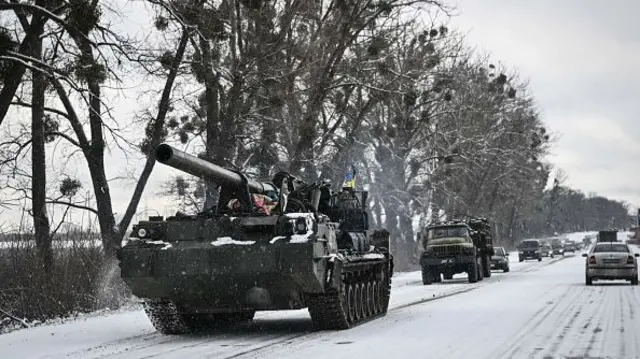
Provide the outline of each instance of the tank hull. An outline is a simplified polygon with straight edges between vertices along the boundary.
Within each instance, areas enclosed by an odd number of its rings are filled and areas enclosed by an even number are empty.
[[[326,290],[325,279],[330,256],[322,256],[323,247],[320,242],[309,243],[230,245],[216,247],[199,243],[174,244],[169,248],[146,248],[142,246],[125,246],[120,253],[121,275],[136,297],[153,299],[168,299],[180,304],[186,312],[219,312],[243,310],[267,310],[298,309],[306,307],[303,293],[321,293]]]

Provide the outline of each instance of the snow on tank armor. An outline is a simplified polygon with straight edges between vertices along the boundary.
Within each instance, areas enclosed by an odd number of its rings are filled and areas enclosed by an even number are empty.
[[[252,320],[256,311],[300,309],[307,307],[314,324],[324,329],[347,329],[363,322],[386,314],[389,303],[393,265],[388,231],[368,229],[367,192],[344,189],[334,195],[326,182],[307,184],[284,172],[278,173],[270,184],[250,180],[242,173],[226,169],[162,143],[156,150],[156,158],[161,163],[218,184],[220,188],[218,206],[197,215],[177,214],[169,218],[151,217],[134,225],[130,240],[117,252],[122,277],[135,295],[144,301],[145,311],[158,331],[167,334],[192,332],[213,325]]]

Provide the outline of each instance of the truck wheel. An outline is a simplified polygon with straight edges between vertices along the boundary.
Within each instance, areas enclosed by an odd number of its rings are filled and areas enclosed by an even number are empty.
[[[429,285],[433,283],[433,278],[428,268],[422,268],[422,279],[423,285]]]
[[[538,260],[539,262],[542,261],[542,257],[540,257],[542,256],[538,257]]]
[[[477,264],[473,263],[469,265],[468,274],[468,282],[471,283],[476,283],[478,280],[478,273],[479,275]]]
[[[592,286],[592,278],[587,275],[585,275],[585,281],[586,285],[590,286],[591,284]]]
[[[525,260],[521,257],[519,257],[519,262],[523,262]]]
[[[631,278],[631,285],[638,285],[639,281],[637,276],[635,276]]]
[[[478,281],[482,281],[484,278],[484,274],[483,270],[482,259],[480,259],[480,260],[477,264],[477,279]]]
[[[503,272],[505,273],[509,272],[510,269],[508,264],[504,266]]]
[[[451,273],[443,273],[443,276],[445,280],[451,280],[453,278],[453,274]]]
[[[488,256],[483,256],[482,260],[483,276],[487,278],[491,277],[492,271],[491,273],[490,261],[490,257]]]

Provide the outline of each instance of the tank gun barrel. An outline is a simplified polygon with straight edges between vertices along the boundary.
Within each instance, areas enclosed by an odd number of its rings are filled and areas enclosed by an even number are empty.
[[[158,162],[195,176],[204,178],[221,186],[230,186],[239,187],[243,185],[244,180],[240,174],[179,150],[167,144],[161,144],[156,148],[155,155]],[[253,180],[247,179],[247,186],[252,193],[264,194],[270,191],[278,191],[274,185]]]

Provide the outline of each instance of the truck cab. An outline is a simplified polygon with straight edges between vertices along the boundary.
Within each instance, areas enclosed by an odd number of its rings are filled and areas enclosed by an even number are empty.
[[[471,284],[491,275],[490,266],[490,258],[493,252],[491,228],[486,221],[476,221],[452,221],[444,223],[436,223],[428,226],[421,232],[419,240],[421,253],[420,260],[422,271],[423,284],[428,285],[432,283],[441,281],[441,273],[445,280],[452,279],[454,274],[466,272]]]

